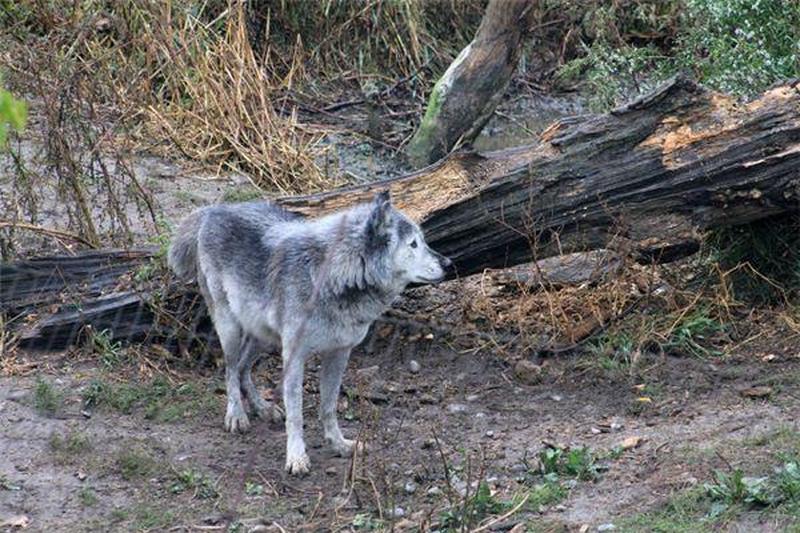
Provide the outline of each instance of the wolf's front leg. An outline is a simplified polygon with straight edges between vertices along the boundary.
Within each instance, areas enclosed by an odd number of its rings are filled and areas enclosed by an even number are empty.
[[[307,455],[303,435],[303,381],[305,354],[294,351],[287,353],[284,347],[283,396],[286,416],[285,425],[287,434],[286,471],[292,474],[305,474],[309,472],[310,466],[310,461]]]
[[[354,442],[343,437],[337,420],[337,402],[343,377],[350,354],[350,349],[346,349],[324,354],[321,359],[320,380],[320,405],[319,416],[323,425],[325,438],[335,453],[344,456],[351,456],[354,446]]]

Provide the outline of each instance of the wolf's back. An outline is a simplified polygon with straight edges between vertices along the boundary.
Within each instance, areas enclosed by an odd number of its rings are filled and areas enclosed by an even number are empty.
[[[204,211],[202,208],[193,212],[185,218],[179,226],[170,244],[168,251],[168,264],[175,274],[182,278],[189,279],[196,277],[197,273],[197,259],[198,235]]]

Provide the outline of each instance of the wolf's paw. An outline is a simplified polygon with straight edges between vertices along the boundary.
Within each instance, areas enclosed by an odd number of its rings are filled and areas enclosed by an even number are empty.
[[[364,454],[368,449],[366,444],[361,441],[355,441],[347,439],[342,439],[338,442],[331,442],[330,444],[334,453],[342,457],[347,457],[352,456],[354,452],[360,455]]]
[[[248,417],[241,408],[238,409],[229,407],[226,413],[225,420],[225,426],[226,430],[232,433],[243,432],[247,431],[251,425]]]
[[[291,457],[287,457],[285,469],[290,475],[304,475],[308,473],[310,469],[310,461],[307,455],[304,452],[302,455]]]

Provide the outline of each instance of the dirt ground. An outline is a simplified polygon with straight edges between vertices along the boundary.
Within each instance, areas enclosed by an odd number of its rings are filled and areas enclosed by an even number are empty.
[[[492,501],[517,501],[531,489],[537,454],[547,446],[589,448],[598,458],[598,474],[594,480],[571,480],[564,495],[551,503],[523,505],[504,519],[505,512],[478,517],[493,530],[508,530],[521,523],[528,531],[596,530],[613,524],[625,531],[624,520],[659,506],[674,494],[709,479],[711,470],[735,467],[759,472],[777,452],[800,448],[796,415],[800,400],[800,359],[795,351],[771,353],[767,363],[754,354],[709,360],[670,356],[646,358],[635,372],[604,369],[594,364],[590,355],[544,359],[539,384],[523,385],[507,360],[489,351],[458,352],[441,339],[408,341],[407,327],[382,324],[373,342],[353,354],[339,411],[345,432],[368,441],[369,453],[352,461],[335,457],[321,446],[321,433],[314,415],[317,397],[314,370],[307,377],[306,428],[313,470],[307,478],[289,478],[283,471],[284,429],[261,420],[246,435],[229,435],[223,431],[224,401],[220,371],[137,353],[109,368],[81,352],[60,355],[28,354],[17,361],[24,374],[0,379],[0,481],[0,520],[23,520],[29,531],[291,531],[444,529],[442,516],[464,504],[479,480],[491,489]],[[745,531],[781,531],[789,519],[751,511],[725,524],[723,529]],[[144,399],[124,409],[113,398],[86,404],[96,383],[136,386]],[[277,374],[275,357],[263,363],[258,381],[267,395]],[[765,399],[743,395],[755,385],[772,387]],[[171,393],[151,392],[162,384]]]

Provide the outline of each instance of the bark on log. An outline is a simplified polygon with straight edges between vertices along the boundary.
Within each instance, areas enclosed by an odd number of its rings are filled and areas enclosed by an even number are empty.
[[[534,0],[490,0],[480,25],[473,40],[458,56],[435,85],[429,98],[424,116],[406,151],[410,161],[418,168],[439,160],[448,154],[460,141],[471,142],[479,133],[494,111],[516,68],[521,51],[521,45],[530,26],[534,12]]]
[[[537,144],[485,154],[461,153],[414,174],[396,179],[314,195],[278,199],[287,208],[317,215],[371,198],[375,191],[391,188],[395,203],[420,222],[432,247],[453,259],[459,276],[571,252],[604,248],[635,256],[642,261],[668,261],[696,251],[702,232],[713,227],[741,224],[783,213],[800,211],[800,94],[797,84],[783,85],[746,104],[705,90],[679,77],[650,94],[605,115],[568,118],[549,127]],[[118,298],[125,312],[117,317],[114,306],[82,305],[94,313],[88,322],[108,323],[111,318],[146,320],[142,294],[94,287],[108,299]],[[57,299],[38,298],[21,306],[0,305],[0,312],[23,314],[34,309],[47,316],[40,304]],[[81,320],[81,310],[72,309],[66,323],[52,316],[44,321],[65,340],[67,322]],[[11,302],[9,285],[21,277],[6,266],[0,272],[2,302]],[[25,338],[34,343],[46,334],[35,326]],[[142,335],[148,325],[124,325],[123,330]],[[39,279],[52,279],[46,271],[38,273]]]

